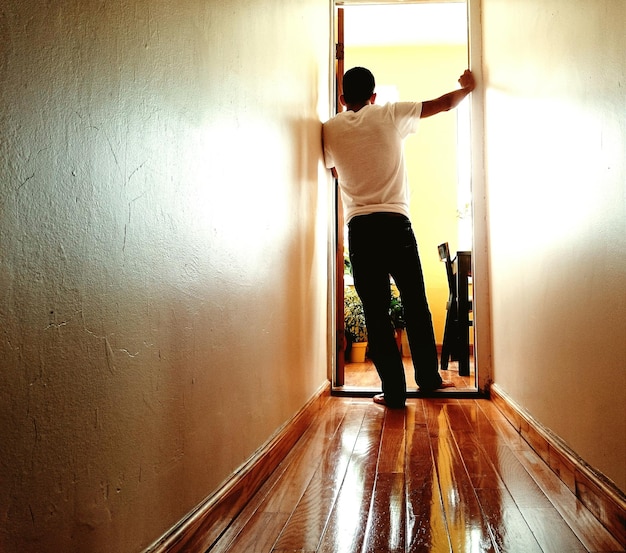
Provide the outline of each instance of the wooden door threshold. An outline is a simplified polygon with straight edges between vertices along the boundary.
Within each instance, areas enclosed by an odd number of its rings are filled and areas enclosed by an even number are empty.
[[[441,398],[464,399],[471,399],[488,398],[488,394],[475,388],[445,388],[447,389],[437,390],[432,392],[426,393],[413,389],[407,391],[407,399],[414,398]],[[370,398],[379,393],[381,389],[376,389],[345,386],[331,389],[331,396],[342,397]]]

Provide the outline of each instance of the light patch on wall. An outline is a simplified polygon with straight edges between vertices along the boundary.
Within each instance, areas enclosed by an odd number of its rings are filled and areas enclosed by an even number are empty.
[[[509,229],[508,248],[517,248],[517,252],[535,248],[535,244],[569,242],[600,217],[607,201],[604,192],[593,188],[599,174],[610,169],[608,160],[617,156],[606,135],[611,133],[610,127],[602,128],[598,118],[577,104],[543,98],[515,99],[514,103],[504,92],[492,90],[487,92],[494,147],[490,153],[491,163],[495,170],[493,181],[508,184],[493,190],[493,202],[500,208],[491,214],[501,227]],[[546,124],[540,128],[528,125],[528,121],[541,121]],[[499,134],[508,136],[506,141],[496,139]],[[527,213],[533,213],[532,221],[527,219]],[[501,206],[509,206],[510,211],[504,211]]]
[[[277,167],[273,153],[282,149],[280,129],[248,118],[245,123],[245,128],[235,125],[230,121],[197,129],[196,134],[187,142],[196,149],[189,159],[194,165],[189,172],[194,181],[193,215],[189,219],[190,232],[200,233],[207,238],[207,247],[216,247],[229,252],[227,265],[222,269],[236,274],[238,279],[245,274],[258,279],[258,271],[269,271],[264,262],[266,255],[265,249],[271,247],[274,253],[284,240],[289,210],[289,195],[285,187],[286,178],[279,173],[289,173],[290,167]]]

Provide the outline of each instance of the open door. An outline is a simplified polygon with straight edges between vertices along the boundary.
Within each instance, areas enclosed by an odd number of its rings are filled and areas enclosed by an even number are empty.
[[[351,365],[346,359],[346,347],[347,343],[345,331],[344,312],[344,227],[343,214],[338,186],[336,186],[335,193],[337,210],[336,233],[336,339],[336,355],[335,372],[333,376],[333,391],[340,394],[351,395],[370,395],[370,393],[380,391],[374,386],[356,387],[350,383]],[[349,66],[360,65],[368,66],[367,62],[363,63],[350,57],[352,53],[352,44],[347,44],[351,39],[346,32],[346,28],[352,24],[352,15],[356,6],[363,10],[387,8],[390,13],[399,8],[405,7],[409,4],[419,4],[415,2],[401,1],[395,7],[392,3],[386,2],[387,6],[381,6],[379,2],[368,2],[348,0],[337,0],[336,16],[335,73],[336,77],[337,111],[341,110],[339,99],[341,92],[341,83],[345,68],[346,58]],[[465,1],[447,1],[448,9],[452,3],[466,12],[463,15],[465,51],[465,58],[455,65],[454,71],[462,71],[469,57],[468,6]],[[391,33],[398,32],[405,24],[400,14],[394,23],[375,21],[370,28],[364,30],[366,35],[373,36],[382,28],[391,29]],[[479,390],[476,366],[476,357],[474,354],[471,380],[465,381],[456,392],[451,389],[450,393],[467,392],[472,393]],[[422,248],[418,234],[418,242],[422,256],[430,256],[438,258],[436,246],[430,252],[431,246]],[[472,243],[473,238],[469,237],[469,246],[457,244],[459,246],[454,250],[474,250]],[[377,90],[379,99],[385,96],[379,88],[381,82],[378,78],[378,71],[374,69],[374,73],[377,77]],[[418,100],[427,99],[430,93],[426,93],[421,97],[400,98],[410,100]],[[431,4],[428,8],[435,8],[434,4],[442,6],[440,2],[427,2],[421,1],[419,5]],[[475,159],[472,155],[472,160],[467,159],[468,171],[473,171],[473,165]],[[450,89],[450,80],[443,89],[439,88],[437,93],[443,93]],[[465,145],[474,144],[474,141],[467,137]],[[467,176],[467,181],[473,180],[475,175]],[[438,309],[440,305],[433,306],[431,301],[431,312],[434,307]],[[447,241],[449,237],[445,236],[440,242]],[[458,75],[452,74],[449,78],[455,79]],[[457,240],[455,236],[451,241],[455,244]],[[474,281],[474,293],[478,287]],[[363,6],[364,3],[374,4],[371,6]],[[441,267],[442,279],[445,268]],[[442,373],[445,379],[449,377],[446,373]],[[372,44],[376,44],[377,40],[375,37]],[[477,318],[474,314],[474,326]],[[411,395],[411,386],[409,386],[409,395]],[[389,65],[393,64],[396,60],[392,60]],[[458,206],[452,207],[458,211]],[[473,206],[467,208],[472,211]],[[439,341],[443,336],[438,336]],[[373,366],[372,371],[376,374]],[[473,345],[475,349],[475,339]]]
[[[336,331],[336,372],[332,386],[341,387],[345,384],[345,359],[346,343],[344,313],[344,227],[343,208],[337,180],[335,181],[336,227],[335,231],[336,241],[335,247],[336,259]],[[344,8],[338,8],[336,20],[337,26],[337,39],[335,47],[336,108],[338,113],[341,109],[341,104],[339,100],[342,93],[341,89],[344,71]]]

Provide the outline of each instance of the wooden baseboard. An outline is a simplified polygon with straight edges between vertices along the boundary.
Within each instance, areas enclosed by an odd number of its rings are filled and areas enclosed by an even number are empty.
[[[490,387],[490,398],[520,435],[609,532],[626,548],[626,496],[610,481],[587,464],[556,436],[531,417],[495,385]]]
[[[206,551],[219,537],[285,457],[312,422],[330,396],[330,383],[325,383],[300,412],[284,425],[274,438],[263,447],[221,488],[153,545],[143,553],[201,553]]]

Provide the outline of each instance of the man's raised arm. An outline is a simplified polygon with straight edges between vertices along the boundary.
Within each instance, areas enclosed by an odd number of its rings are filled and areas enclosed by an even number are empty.
[[[475,81],[472,72],[467,69],[461,76],[458,81],[462,88],[443,95],[436,99],[422,102],[422,107],[421,118],[425,118],[455,108],[468,94],[474,90],[475,86]]]

